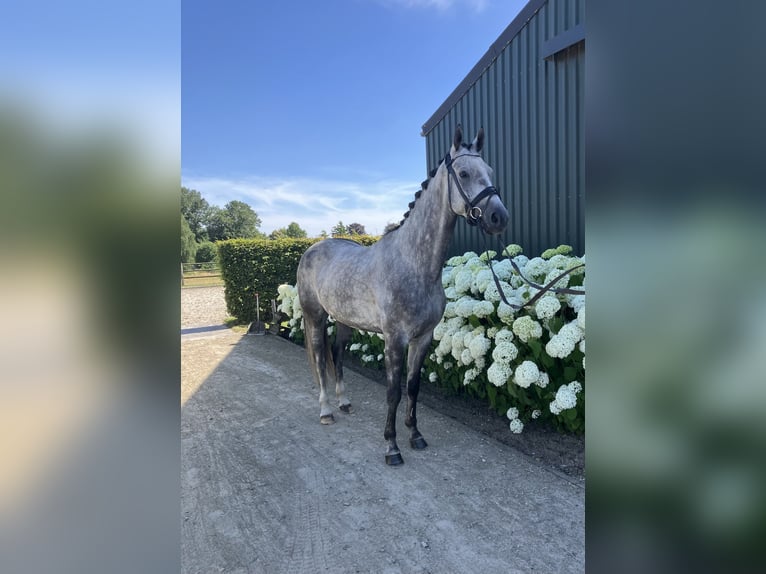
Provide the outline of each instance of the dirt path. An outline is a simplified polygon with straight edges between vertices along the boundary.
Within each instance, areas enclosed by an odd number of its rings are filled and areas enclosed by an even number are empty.
[[[584,568],[584,486],[581,480],[551,470],[516,450],[424,405],[419,410],[419,425],[430,446],[424,452],[409,449],[400,406],[399,434],[405,465],[393,468],[383,464],[385,387],[347,369],[347,383],[355,414],[336,413],[337,424],[323,427],[318,421],[318,400],[303,349],[275,336],[247,336],[227,330],[189,330],[182,338],[182,555],[183,573],[259,573],[374,572],[407,573],[582,572]]]

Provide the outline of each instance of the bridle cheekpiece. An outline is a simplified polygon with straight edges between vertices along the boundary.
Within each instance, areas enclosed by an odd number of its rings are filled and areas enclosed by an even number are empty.
[[[493,186],[488,186],[484,189],[472,199],[466,194],[454,169],[453,164],[453,159],[449,151],[444,159],[445,165],[448,171],[448,191],[450,204],[451,206],[451,180],[454,179],[457,189],[461,196],[465,204],[465,218],[468,224],[475,226],[481,221],[483,215],[483,211],[478,205],[481,201],[494,195],[500,195],[498,190]],[[481,157],[481,154],[463,154],[457,157]]]

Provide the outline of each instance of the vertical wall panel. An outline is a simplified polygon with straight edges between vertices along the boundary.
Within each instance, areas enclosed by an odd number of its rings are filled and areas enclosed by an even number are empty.
[[[438,165],[451,144],[451,139],[458,122],[463,125],[465,137],[472,138],[480,126],[484,126],[486,134],[484,157],[495,171],[495,182],[510,213],[509,225],[502,239],[507,243],[519,243],[530,256],[562,243],[573,245],[576,253],[584,253],[584,41],[575,43],[544,59],[542,46],[562,33],[584,24],[584,0],[531,0],[525,8],[456,90],[423,128],[429,171]],[[478,251],[484,243],[478,230],[459,220],[450,252]]]

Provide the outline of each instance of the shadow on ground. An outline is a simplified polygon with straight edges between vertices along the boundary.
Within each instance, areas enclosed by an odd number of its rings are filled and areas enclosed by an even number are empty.
[[[521,452],[423,404],[419,411],[419,425],[430,446],[422,452],[409,449],[400,411],[399,430],[405,465],[393,468],[384,465],[385,388],[349,369],[345,377],[355,412],[349,416],[337,411],[335,426],[321,426],[318,420],[318,398],[302,348],[275,336],[250,336],[222,330],[182,336],[182,556],[184,572],[441,572],[581,572],[584,568],[584,488],[581,480],[547,468]]]

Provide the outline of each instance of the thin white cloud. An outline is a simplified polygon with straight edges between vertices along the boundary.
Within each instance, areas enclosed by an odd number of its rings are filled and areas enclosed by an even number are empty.
[[[478,13],[483,12],[489,4],[490,0],[378,0],[378,2],[386,6],[394,6],[406,8],[435,8],[441,11],[445,11],[452,8],[456,8],[465,6]]]
[[[354,222],[362,224],[368,233],[381,234],[388,223],[400,221],[419,186],[419,182],[382,180],[367,183],[339,180],[300,178],[274,178],[252,177],[233,179],[214,177],[190,177],[182,177],[182,185],[200,192],[210,204],[221,206],[232,200],[244,201],[254,209],[262,221],[261,231],[268,234],[276,229],[284,227],[295,221],[313,237],[324,231],[328,232],[340,221],[347,225]]]

